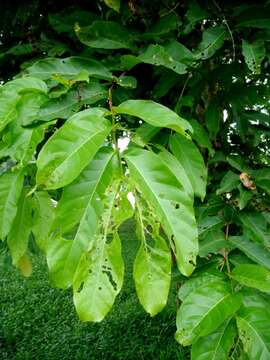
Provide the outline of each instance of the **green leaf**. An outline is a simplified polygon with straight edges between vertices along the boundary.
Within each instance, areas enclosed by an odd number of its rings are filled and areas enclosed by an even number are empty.
[[[23,126],[26,126],[30,124],[37,118],[40,107],[49,99],[44,94],[40,93],[41,94],[36,94],[32,92],[28,92],[23,94],[21,98],[18,102],[17,105],[17,122]]]
[[[214,150],[210,141],[209,136],[205,129],[203,127],[198,121],[194,119],[190,119],[189,121],[193,129],[193,132],[192,137],[197,143],[200,147],[207,148],[209,151],[210,156],[213,156],[215,151]]]
[[[169,13],[161,17],[160,18],[149,30],[149,31],[143,34],[143,38],[146,39],[155,39],[158,41],[160,40],[160,36],[168,33],[178,28],[181,24],[181,22],[178,17],[174,12],[169,12]]]
[[[49,58],[40,60],[35,63],[31,66],[26,69],[27,73],[40,79],[45,80],[51,79],[55,75],[61,76],[65,79],[72,80],[83,70],[87,71],[91,77],[107,80],[112,80],[113,77],[110,71],[103,65],[99,62],[88,58],[78,57],[63,58],[65,59]]]
[[[20,196],[23,184],[24,177],[22,171],[16,171],[12,172],[8,172],[0,176],[0,239],[4,240],[10,231],[14,219],[16,215],[17,210],[17,206]]]
[[[270,315],[268,308],[269,303],[266,301],[261,301],[261,298],[257,295],[249,296],[245,295],[243,299],[244,303],[237,315],[237,326],[239,330],[239,336],[243,344],[244,350],[248,355],[250,359],[255,359],[266,360],[270,358],[270,333],[269,331]]]
[[[98,20],[93,22],[90,26],[80,28],[79,24],[75,24],[75,31],[78,38],[82,43],[88,46],[93,48],[108,49],[119,49],[123,48],[125,49],[129,49],[134,47],[130,34],[123,26],[116,22],[110,21],[106,21]]]
[[[234,343],[234,339],[237,333],[235,323],[232,319],[228,319],[214,332],[207,336],[199,339],[196,343],[192,345],[191,354],[191,360],[227,360],[229,357],[229,353]]]
[[[222,47],[227,34],[227,29],[222,26],[214,26],[216,27],[211,27],[207,29],[203,32],[202,39],[202,40],[195,51],[193,53],[195,58],[197,59],[204,60],[209,58],[213,56],[217,50],[221,48]]]
[[[184,187],[184,181],[176,177],[169,167],[157,155],[150,151],[143,150],[138,148],[129,149],[125,154],[125,158],[127,162],[130,173],[131,180],[147,201],[149,207],[152,208],[170,241],[172,247],[176,255],[177,264],[180,271],[185,275],[190,275],[194,268],[198,250],[197,235],[197,230],[192,205],[192,200]]]
[[[202,272],[198,274],[195,273],[193,277],[184,282],[184,283],[180,288],[178,293],[178,297],[182,302],[193,292],[199,288],[203,288],[213,282],[216,283],[217,281],[221,281],[225,280],[224,274],[214,269],[208,269],[210,270],[205,270]]]
[[[250,43],[246,40],[242,40],[242,52],[245,59],[245,61],[248,67],[252,72],[256,74],[260,74],[261,70],[261,63],[264,58],[266,54],[265,52],[264,41],[260,40],[254,41],[256,42]]]
[[[185,16],[187,19],[187,24],[184,29],[184,34],[189,34],[198,22],[204,20],[208,18],[209,14],[203,9],[198,5],[196,1],[193,1],[188,3],[189,8],[185,15]]]
[[[220,124],[222,119],[220,111],[220,106],[218,102],[216,101],[212,101],[208,107],[205,113],[205,120],[206,126],[209,132],[210,136],[211,139],[215,139],[218,133],[220,128]]]
[[[191,141],[180,135],[176,134],[170,137],[170,148],[172,152],[177,159],[184,168],[188,177],[193,188],[194,194],[199,197],[203,200],[205,195],[207,178],[207,170],[205,166],[203,158],[195,144]]]
[[[217,329],[223,322],[237,311],[241,304],[241,294],[232,294],[229,289],[229,285],[221,281],[216,281],[194,290],[183,302],[177,314],[177,325],[176,340],[184,346],[195,343],[198,339],[211,333]]]
[[[157,127],[156,127],[147,123],[143,123],[140,127],[138,127],[134,135],[131,139],[134,143],[142,147],[143,147],[148,144],[149,141],[158,134],[158,132],[162,129]]]
[[[270,292],[270,271],[262,267],[262,266],[250,264],[240,264],[242,265],[237,265],[233,270],[229,276],[243,285],[257,289],[264,292]]]
[[[181,75],[186,73],[187,69],[186,65],[174,59],[166,50],[163,46],[159,45],[154,45],[150,44],[147,48],[142,54],[137,57],[138,60],[145,63],[150,64],[157,66],[163,66]]]
[[[52,280],[59,287],[65,288],[71,285],[76,268],[82,255],[87,249],[93,240],[99,224],[99,219],[102,215],[103,208],[100,204],[112,180],[113,176],[117,174],[117,166],[115,153],[108,147],[106,148],[101,148],[94,158],[73,183],[64,188],[63,194],[56,208],[55,220],[52,225],[53,236],[48,245],[47,258]]]
[[[265,267],[270,270],[270,253],[268,249],[266,248],[261,244],[256,242],[253,242],[244,237],[240,236],[231,236],[233,237],[229,237],[229,241],[244,253],[252,260]]]
[[[64,186],[70,183],[75,179],[94,156],[104,141],[111,129],[109,122],[103,117],[106,111],[99,108],[92,108],[78,113],[73,116],[58,130],[50,138],[46,143],[39,154],[37,161],[37,184],[45,186],[48,189],[56,189]]]
[[[51,227],[54,219],[55,213],[52,199],[51,199],[49,194],[45,191],[39,191],[34,193],[33,202],[33,207],[34,211],[32,231],[36,242],[39,248],[45,253],[46,253]]]
[[[17,111],[16,106],[20,98],[20,96],[10,91],[0,92],[0,131],[2,131],[8,124],[16,119],[17,115]]]
[[[218,196],[219,195],[228,192],[230,192],[238,187],[240,183],[240,179],[239,175],[229,170],[225,175],[222,180],[219,187],[216,192]]]
[[[136,196],[136,204],[137,210],[136,214],[137,226],[137,235],[141,243],[134,262],[133,273],[137,295],[144,309],[152,316],[154,316],[162,310],[166,304],[170,287],[171,273],[171,254],[164,238],[154,231],[151,235],[151,242],[147,238],[147,226],[152,227],[154,220],[147,218],[152,216],[148,213],[148,209],[144,209],[143,206]]]
[[[255,178],[255,181],[256,185],[265,191],[269,194],[270,194],[270,168],[268,167],[269,168],[264,168],[252,171],[254,172],[252,173]]]
[[[26,254],[28,246],[28,242],[31,230],[32,222],[32,215],[31,198],[26,196],[29,189],[25,188],[22,193],[20,198],[18,202],[18,209],[15,217],[10,231],[8,235],[7,240],[8,246],[12,256],[13,265],[18,266],[21,258]]]
[[[241,212],[238,216],[242,224],[243,228],[244,235],[258,243],[263,244],[267,248],[270,244],[270,237],[269,232],[267,226],[267,222],[265,218],[261,213],[253,211],[254,212]]]
[[[192,131],[191,125],[184,119],[180,117],[174,112],[168,108],[162,105],[157,103],[150,100],[128,100],[113,109],[117,114],[126,114],[137,117],[143,120],[151,125],[158,127],[165,127],[176,131],[183,134],[187,131]]]
[[[105,4],[109,7],[111,8],[117,12],[121,11],[120,10],[120,0],[104,0]]]
[[[89,252],[82,257],[75,274],[73,287],[74,295],[74,303],[78,314],[81,321],[92,321],[99,322],[105,317],[111,308],[117,295],[120,291],[123,283],[124,269],[124,264],[121,252],[121,242],[119,237],[117,231],[113,230],[111,224],[114,205],[119,189],[119,180],[112,186],[111,191],[106,200],[102,215],[101,214],[99,229],[88,248]]]
[[[22,128],[18,122],[14,121],[5,129],[2,139],[2,144],[3,146],[0,150],[0,157],[9,157],[14,160],[23,165],[27,164],[31,160],[32,160],[38,144],[42,141],[44,134],[43,128],[32,129],[28,129]]]
[[[14,80],[7,82],[0,90],[5,91],[3,92],[8,91],[13,92],[19,94],[26,92],[31,92],[35,91],[40,92],[46,94],[48,90],[46,83],[38,78],[28,76],[26,77],[18,78]]]
[[[201,236],[199,240],[199,256],[203,256],[202,257],[206,256],[210,253],[217,254],[222,248],[226,248],[229,244],[228,243],[225,239],[225,235],[223,231],[220,229],[215,229],[217,230],[212,230],[208,231]]]
[[[45,121],[49,121],[60,118],[65,119],[71,116],[75,112],[80,109],[83,104],[93,104],[100,100],[108,97],[108,92],[106,88],[102,85],[97,82],[91,82],[91,83],[80,87],[76,90],[72,90],[67,93],[59,98],[49,100],[41,106],[37,116],[37,120]]]

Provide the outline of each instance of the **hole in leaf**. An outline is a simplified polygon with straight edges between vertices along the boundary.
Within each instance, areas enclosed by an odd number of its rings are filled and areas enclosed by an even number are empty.
[[[84,284],[84,282],[82,282],[77,290],[77,293],[79,293],[83,290]]]

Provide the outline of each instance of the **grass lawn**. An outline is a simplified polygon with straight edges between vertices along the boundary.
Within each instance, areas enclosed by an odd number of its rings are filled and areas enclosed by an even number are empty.
[[[140,305],[136,296],[132,278],[132,265],[138,244],[135,235],[132,223],[127,223],[122,227],[121,236],[123,243],[123,252],[126,263],[126,272],[124,286],[111,312],[103,322],[96,324],[79,322],[72,303],[72,292],[51,288],[49,283],[45,260],[40,254],[33,254],[33,275],[28,279],[24,279],[15,269],[10,266],[4,254],[0,255],[0,360],[25,359],[58,360],[73,359],[130,359],[134,360],[139,359],[188,359],[188,351],[180,347],[174,340],[175,326],[175,284],[172,285],[168,306],[160,314],[153,318],[146,314]]]

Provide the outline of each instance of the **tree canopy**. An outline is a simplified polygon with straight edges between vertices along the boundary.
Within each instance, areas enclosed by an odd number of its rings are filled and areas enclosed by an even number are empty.
[[[191,359],[270,359],[269,303],[270,281],[270,161],[269,66],[270,14],[270,1],[255,2],[206,0],[196,1],[125,1],[115,0],[93,1],[64,1],[1,3],[3,20],[0,26],[0,64],[2,85],[0,91],[0,238],[11,254],[13,263],[26,277],[32,273],[28,245],[34,241],[46,256],[52,284],[62,288],[73,287],[75,306],[81,321],[101,321],[110,310],[123,283],[124,267],[118,230],[122,223],[133,216],[136,221],[136,234],[141,243],[134,265],[134,279],[140,304],[153,317],[166,306],[172,272],[179,280],[176,341],[185,346],[191,345]]]

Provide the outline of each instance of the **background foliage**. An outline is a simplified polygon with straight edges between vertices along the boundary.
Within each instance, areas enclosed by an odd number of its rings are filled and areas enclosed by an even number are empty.
[[[133,272],[137,294],[144,309],[153,316],[164,308],[169,293],[171,266],[179,282],[176,340],[185,346],[192,345],[191,357],[195,359],[269,359],[270,336],[268,322],[270,256],[269,251],[269,174],[269,5],[268,1],[246,3],[241,1],[223,3],[214,1],[123,1],[46,3],[31,1],[28,6],[18,4],[8,15],[3,2],[4,21],[1,26],[1,76],[5,85],[0,88],[1,173],[0,236],[10,251],[14,263],[24,275],[31,275],[31,266],[27,246],[30,238],[46,253],[52,284],[64,288],[73,286],[75,306],[81,320],[100,321],[108,313],[123,283],[124,265],[121,256],[121,242],[117,231],[122,222],[135,214],[138,237],[141,243],[134,265]],[[119,153],[118,138],[130,139],[127,152]],[[126,200],[129,192],[134,194],[136,202],[135,212]]]

